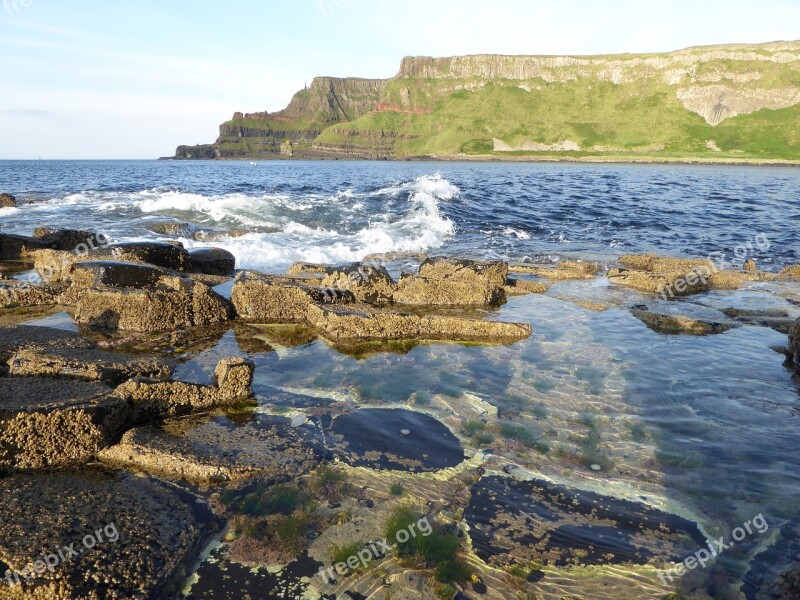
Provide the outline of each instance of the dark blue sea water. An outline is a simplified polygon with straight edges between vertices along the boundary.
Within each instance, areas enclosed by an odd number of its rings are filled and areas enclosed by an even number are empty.
[[[247,353],[256,365],[254,385],[261,412],[275,413],[334,405],[409,408],[431,414],[459,435],[473,463],[493,477],[545,478],[557,484],[606,496],[606,508],[621,499],[697,522],[703,535],[729,540],[736,527],[761,515],[770,529],[750,535],[703,572],[697,570],[668,586],[660,583],[651,564],[593,572],[550,567],[537,588],[547,598],[665,598],[671,590],[693,598],[734,598],[741,587],[752,600],[788,565],[797,562],[796,541],[800,536],[800,426],[800,389],[785,361],[786,333],[756,320],[713,336],[670,335],[650,329],[629,310],[642,304],[726,323],[729,307],[800,317],[800,286],[795,282],[755,282],[736,292],[717,290],[667,302],[597,279],[555,282],[545,293],[510,298],[489,317],[531,324],[533,335],[513,345],[425,344],[395,352],[375,350],[353,356],[305,333],[296,341],[279,330],[258,329],[263,351],[256,351],[234,330],[178,368],[178,378],[208,383],[219,358]],[[655,252],[678,256],[709,256],[729,267],[751,257],[766,270],[800,262],[800,170],[788,168],[632,165],[331,162],[45,162],[0,162],[0,192],[10,192],[23,201],[18,208],[0,209],[0,232],[29,233],[37,226],[92,228],[118,239],[170,239],[155,232],[165,223],[184,223],[181,241],[188,246],[217,245],[235,252],[239,266],[277,272],[297,260],[341,263],[384,252],[410,263],[421,253],[522,260],[560,255],[612,259],[629,252]],[[294,597],[289,588],[230,561],[213,559],[200,568],[194,598],[239,598],[257,588],[264,599]],[[559,529],[557,543],[578,548],[612,548],[619,532],[590,525],[576,512],[575,521]],[[660,550],[660,538],[636,531],[616,550]],[[404,483],[413,493],[441,495],[428,479],[408,476]],[[468,420],[487,419],[488,442],[464,434]],[[536,444],[511,443],[501,426],[522,427]],[[520,504],[514,520],[536,519],[543,509]],[[471,517],[470,526],[492,528],[492,512]],[[197,229],[215,233],[214,241],[198,241]],[[587,299],[607,309],[590,310]]]
[[[800,260],[800,169],[784,168],[694,166],[495,163],[352,162],[250,162],[92,161],[0,161],[0,190],[41,201],[18,209],[0,209],[0,229],[25,234],[38,225],[99,229],[117,239],[157,239],[148,226],[175,219],[210,229],[248,230],[248,235],[214,242],[233,251],[242,267],[282,269],[295,260],[343,261],[359,259],[368,254],[433,252],[517,260],[556,253],[613,258],[621,253],[651,251],[679,256],[707,256],[732,263],[746,254],[768,270]],[[770,243],[755,249],[752,240],[759,234]]]

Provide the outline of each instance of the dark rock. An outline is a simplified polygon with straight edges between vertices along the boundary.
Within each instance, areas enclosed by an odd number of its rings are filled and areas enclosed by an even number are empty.
[[[0,208],[15,207],[17,206],[16,198],[12,195],[4,193],[0,195]]]
[[[53,571],[46,569],[27,580],[19,574],[19,584],[11,588],[3,582],[3,598],[101,599],[112,600],[179,597],[184,577],[209,537],[218,530],[219,524],[205,504],[199,503],[194,496],[153,479],[122,474],[114,475],[96,470],[85,470],[80,473],[19,474],[0,479],[0,497],[16,500],[0,503],[0,556],[12,575],[29,567],[32,560],[45,557],[63,547],[72,547],[77,554],[71,557],[65,549],[66,558]],[[90,533],[96,544],[90,549],[84,542]]]
[[[85,253],[95,248],[98,248],[108,243],[106,236],[88,231],[57,229],[46,227],[39,227],[33,231],[33,238],[38,239],[50,248],[55,250],[68,251],[80,250]]]
[[[93,251],[91,255],[104,258],[108,257],[116,260],[138,262],[142,262],[178,271],[185,271],[189,265],[189,253],[181,247],[167,243],[157,242],[127,242],[110,245]]]
[[[127,262],[113,261],[85,261],[75,263],[72,267],[70,276],[74,285],[85,287],[105,287],[150,289],[156,286],[161,279],[168,275],[167,271],[158,267],[147,265]]]
[[[48,245],[40,240],[29,237],[11,234],[0,234],[0,260],[16,260],[28,257],[30,252],[39,249],[44,249]]]
[[[189,257],[190,271],[211,275],[233,275],[235,271],[235,258],[233,254],[226,250],[219,248],[200,248],[190,252]]]

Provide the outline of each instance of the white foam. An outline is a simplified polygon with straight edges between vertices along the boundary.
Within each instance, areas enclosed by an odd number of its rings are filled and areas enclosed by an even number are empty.
[[[455,231],[453,222],[441,214],[439,201],[455,199],[459,193],[458,188],[439,175],[423,177],[385,189],[384,196],[396,196],[403,192],[408,193],[408,211],[398,214],[384,213],[370,216],[370,224],[356,231],[341,231],[320,226],[311,226],[292,220],[283,224],[281,232],[268,234],[249,234],[245,236],[207,244],[185,240],[186,247],[221,246],[236,255],[238,267],[262,270],[279,270],[296,261],[331,263],[359,261],[366,255],[385,253],[415,253],[440,247]],[[222,201],[214,210],[225,211],[239,204]],[[191,199],[192,206],[201,208],[206,212],[212,210],[205,202]],[[344,211],[359,211],[364,207],[357,201]],[[285,204],[295,207],[303,203],[288,199]],[[146,204],[144,208],[155,209],[157,204]],[[351,197],[338,194],[337,198]]]
[[[18,213],[20,209],[15,207],[2,207],[4,208],[0,208],[0,215],[1,217],[13,215],[16,213]]]

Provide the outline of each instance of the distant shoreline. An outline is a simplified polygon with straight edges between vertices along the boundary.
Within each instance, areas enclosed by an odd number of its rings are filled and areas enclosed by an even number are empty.
[[[256,156],[226,157],[207,159],[161,157],[156,160],[186,162],[205,161],[239,161],[348,161],[387,162],[438,162],[513,163],[561,163],[584,164],[634,164],[679,165],[745,166],[786,167],[800,167],[800,160],[774,159],[697,157],[692,159],[680,157],[663,157],[647,156],[637,157],[615,156],[591,156],[579,157],[514,155],[507,156],[483,155],[417,156],[400,158],[380,157],[314,155],[293,157],[282,155],[260,155]]]

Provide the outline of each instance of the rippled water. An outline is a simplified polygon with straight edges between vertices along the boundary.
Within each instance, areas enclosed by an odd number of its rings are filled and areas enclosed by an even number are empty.
[[[487,450],[486,467],[497,476],[510,473],[577,489],[640,504],[697,523],[704,535],[720,536],[761,513],[771,525],[769,534],[749,536],[710,573],[683,583],[702,597],[731,597],[722,582],[746,581],[749,599],[769,568],[799,560],[777,546],[765,553],[779,531],[797,531],[800,489],[800,394],[780,352],[787,335],[764,326],[744,325],[714,336],[664,335],[648,328],[627,310],[652,298],[599,280],[556,283],[547,293],[511,298],[491,318],[531,323],[533,336],[510,346],[423,345],[396,352],[373,351],[358,355],[343,354],[312,335],[278,335],[267,330],[258,338],[270,344],[264,352],[246,349],[257,364],[254,386],[263,408],[303,410],[349,402],[362,406],[414,409],[438,418],[474,452]],[[764,269],[799,262],[800,170],[732,167],[328,162],[192,163],[157,162],[71,163],[0,163],[0,190],[42,200],[16,209],[0,209],[2,231],[24,233],[39,225],[93,228],[123,239],[162,239],[147,227],[171,219],[217,230],[246,229],[249,233],[212,242],[235,252],[240,266],[279,271],[295,260],[328,261],[356,260],[373,253],[432,253],[517,260],[553,254],[614,258],[626,252],[725,256],[733,262],[735,249],[760,235],[770,243],[746,251]],[[594,579],[578,571],[548,572],[539,583],[549,599],[581,594],[593,598],[663,597],[655,577],[632,568]],[[679,310],[718,314],[723,307],[780,309],[799,317],[800,288],[794,284],[758,283],[736,292],[713,292],[670,303]],[[625,559],[658,550],[657,539],[560,517],[558,547],[581,547],[616,548]],[[181,378],[206,381],[218,357],[246,352],[240,338],[228,332],[218,345],[179,369]],[[492,439],[464,434],[464,423],[490,416],[493,424],[523,425],[531,437],[523,445],[495,432]],[[481,532],[481,556],[516,551],[491,546],[491,519],[472,508],[468,524]],[[573,301],[582,297],[612,304],[602,312],[584,309]],[[535,521],[545,509],[517,507]],[[685,550],[692,551],[700,535],[693,531]],[[490,487],[502,494],[504,484],[492,478]],[[506,490],[509,503],[522,492]],[[188,246],[203,244],[184,238]]]
[[[611,257],[625,252],[648,251],[694,256],[724,253],[727,261],[734,261],[736,248],[762,233],[770,242],[769,249],[748,254],[766,268],[800,260],[797,225],[800,220],[800,171],[786,168],[542,164],[318,162],[201,162],[114,161],[110,162],[0,161],[0,190],[45,201],[16,209],[0,209],[3,230],[24,233],[38,225],[95,227],[119,239],[158,239],[147,226],[174,219],[213,229],[246,229],[247,236],[213,242],[234,251],[242,267],[283,268],[295,260],[352,261],[373,253],[440,251],[444,253],[516,260],[551,253],[572,253]]]

